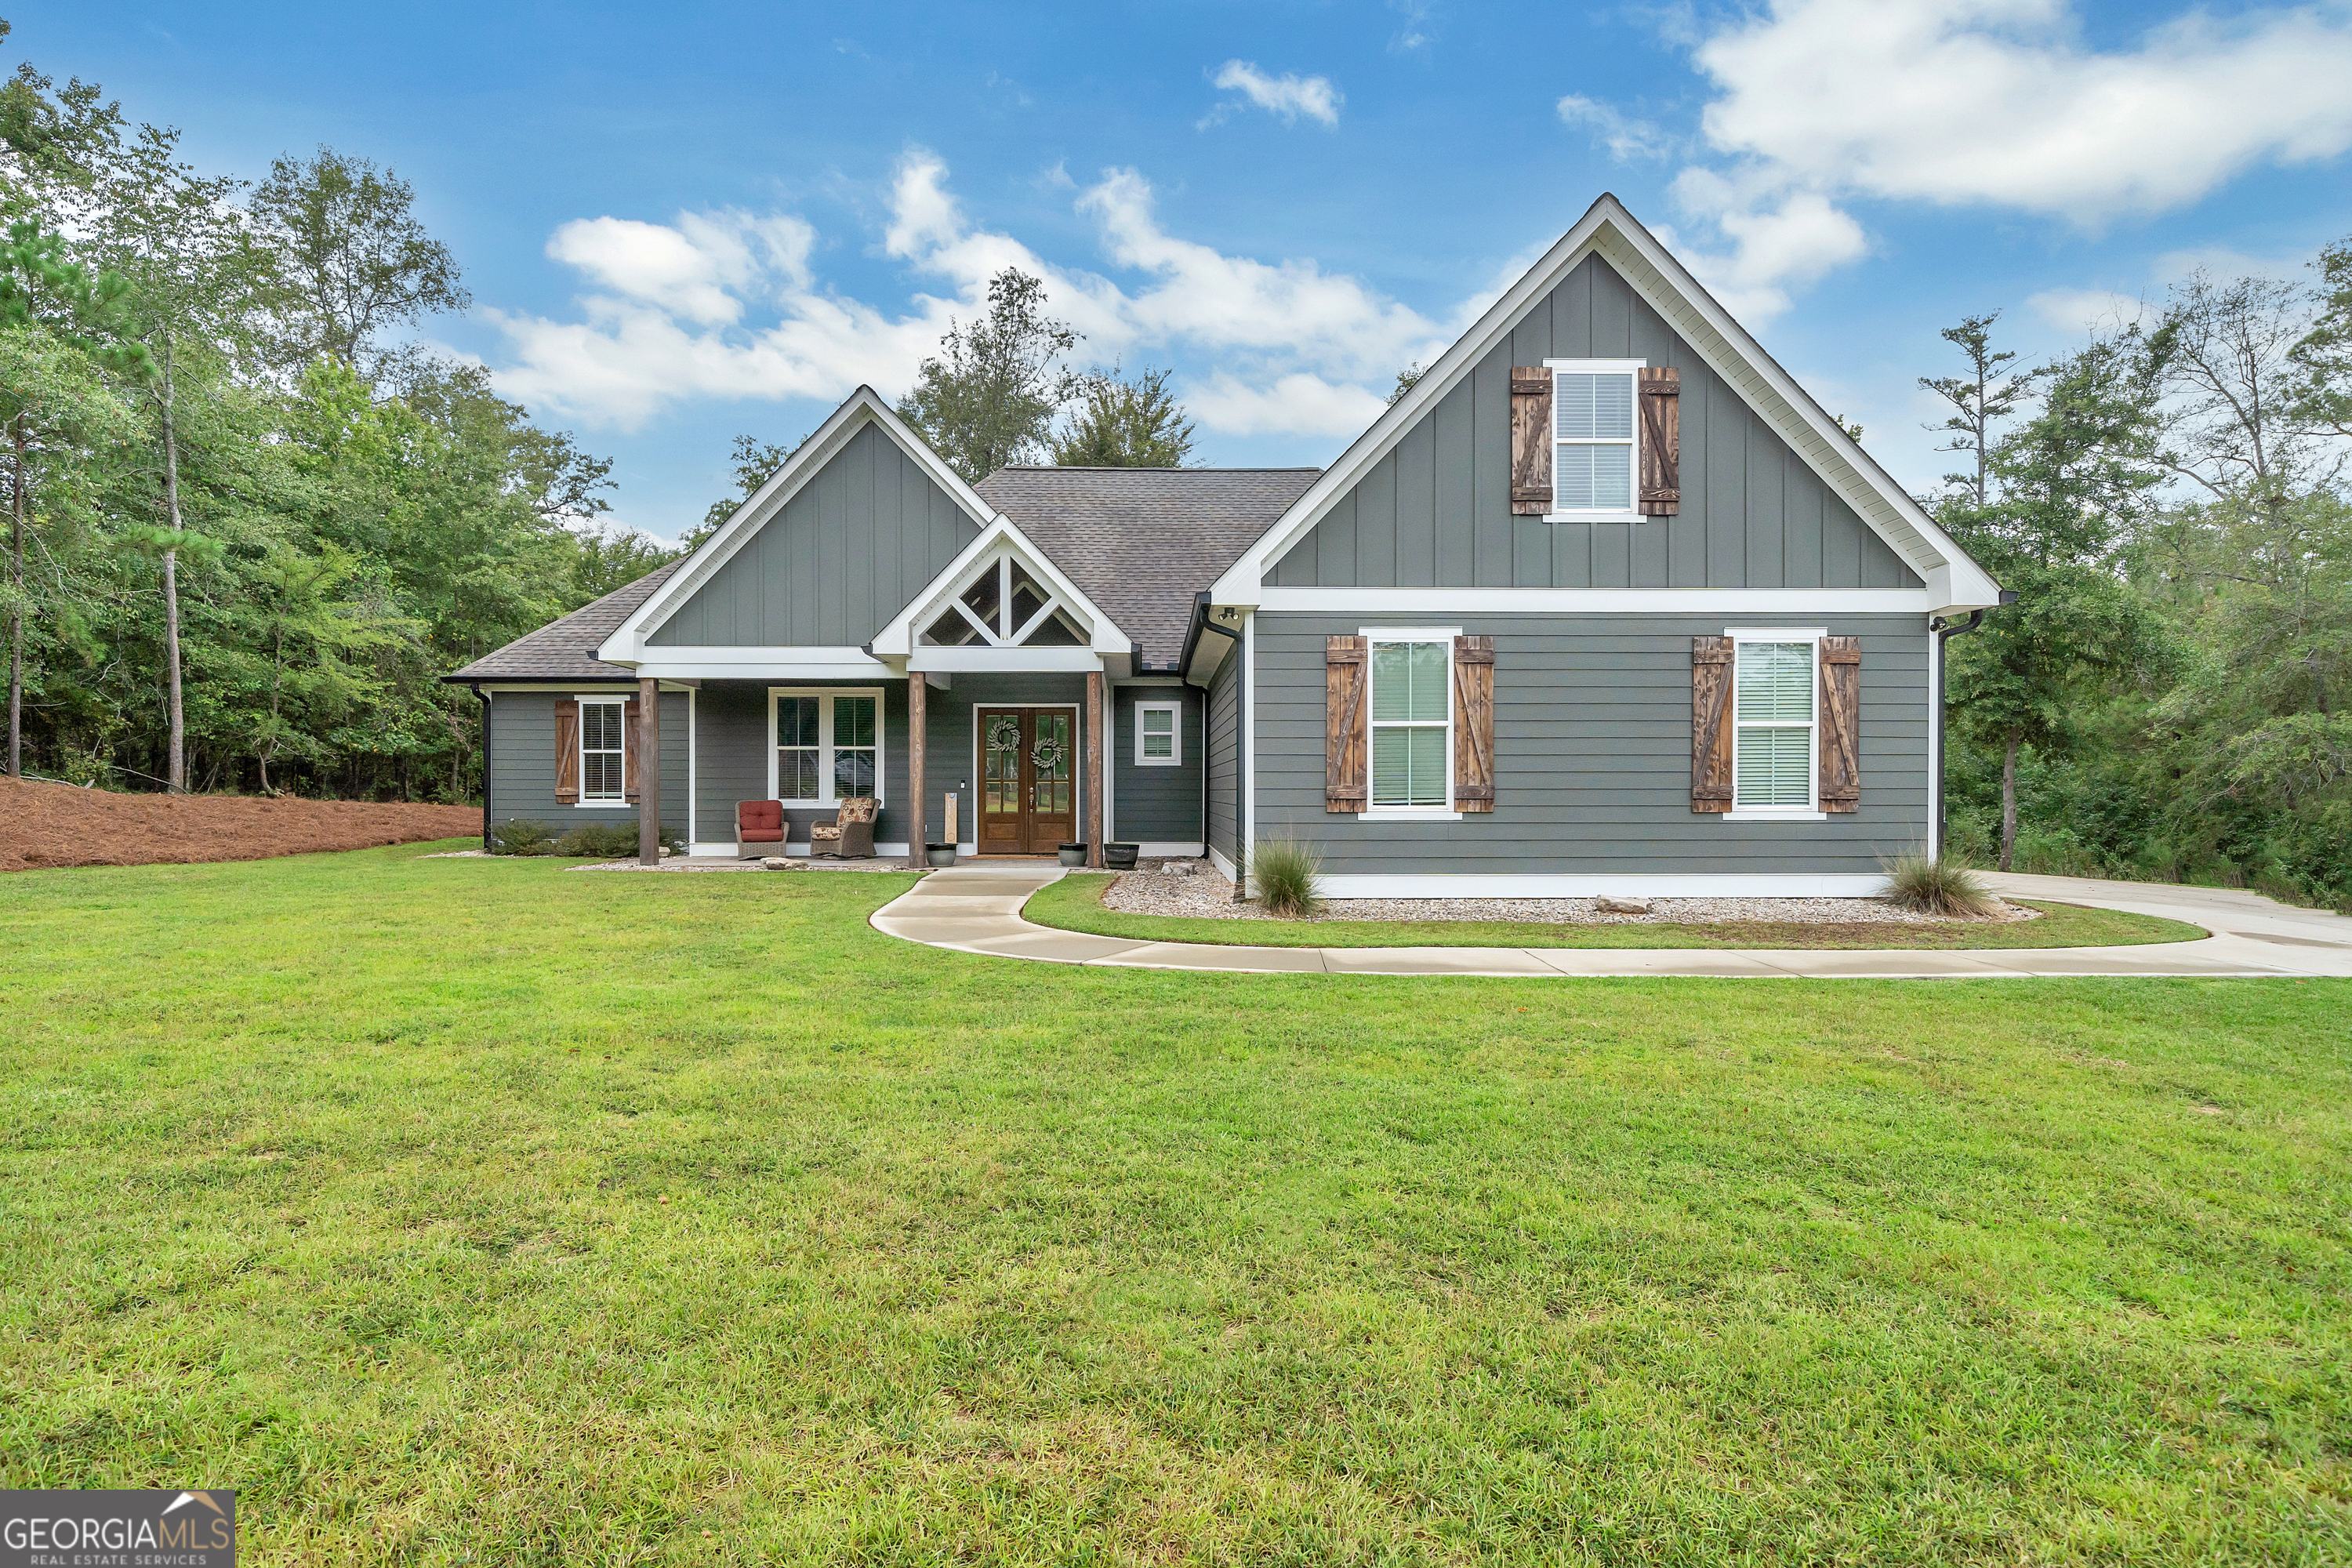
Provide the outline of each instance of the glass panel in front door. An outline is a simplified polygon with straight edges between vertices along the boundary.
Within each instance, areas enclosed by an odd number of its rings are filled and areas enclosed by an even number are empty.
[[[1072,813],[1073,759],[1070,734],[1073,721],[1068,714],[1040,710],[1032,716],[1035,738],[1031,749],[1034,783],[1034,810],[1038,816],[1068,817]]]

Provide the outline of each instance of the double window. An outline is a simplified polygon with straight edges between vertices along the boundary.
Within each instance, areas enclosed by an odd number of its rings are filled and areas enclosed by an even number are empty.
[[[785,802],[820,807],[837,805],[842,799],[861,796],[880,797],[880,692],[874,690],[772,691],[771,696],[773,770],[771,776],[771,797]]]
[[[1818,652],[1820,633],[1764,633],[1734,631],[1734,810],[1743,813],[1811,813],[1816,810]]]
[[[1451,808],[1452,707],[1451,671],[1452,633],[1370,633],[1370,805],[1373,811],[1447,811]]]
[[[1640,361],[1556,360],[1545,362],[1552,375],[1552,521],[1637,520],[1635,488],[1639,469],[1637,398]]]
[[[1181,763],[1181,704],[1175,701],[1139,701],[1135,705],[1136,763],[1139,766],[1175,766]]]
[[[605,804],[625,802],[625,698],[583,697],[578,700],[580,747],[580,802]]]

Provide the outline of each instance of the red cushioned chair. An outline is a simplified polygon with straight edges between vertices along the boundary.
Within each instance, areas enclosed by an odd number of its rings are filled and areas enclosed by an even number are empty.
[[[751,800],[739,802],[737,808],[738,858],[783,856],[789,837],[789,826],[781,802],[774,800]]]

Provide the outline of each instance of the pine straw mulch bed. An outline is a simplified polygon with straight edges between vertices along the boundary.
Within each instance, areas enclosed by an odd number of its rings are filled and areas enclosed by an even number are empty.
[[[127,795],[45,782],[0,778],[0,871],[83,866],[121,866],[245,860],[478,836],[483,817],[478,806],[226,795]]]

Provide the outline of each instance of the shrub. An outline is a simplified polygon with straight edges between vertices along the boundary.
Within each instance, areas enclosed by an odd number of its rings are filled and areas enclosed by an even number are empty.
[[[1319,910],[1322,902],[1316,889],[1321,864],[1319,854],[1310,847],[1287,840],[1261,840],[1254,847],[1247,873],[1266,910],[1279,917],[1297,919],[1312,918]]]
[[[1948,918],[1985,918],[1996,912],[2000,902],[1964,858],[1948,852],[1937,858],[1916,852],[1881,860],[1887,880],[1885,897],[1896,906],[1914,912]]]
[[[638,827],[633,823],[584,824],[571,829],[558,841],[554,852],[562,856],[607,860],[635,856],[638,848]]]
[[[553,836],[541,824],[521,819],[511,819],[490,829],[488,847],[493,855],[535,856],[553,853]]]

